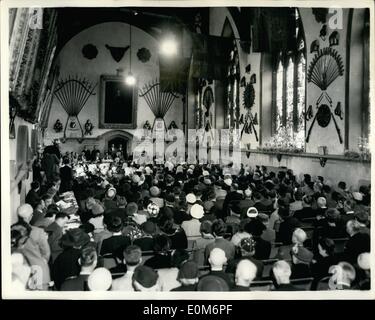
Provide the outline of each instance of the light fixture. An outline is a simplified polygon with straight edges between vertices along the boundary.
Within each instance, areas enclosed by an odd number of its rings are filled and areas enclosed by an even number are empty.
[[[131,41],[132,39],[131,24],[129,24],[129,40],[130,50],[129,67],[129,72],[125,78],[125,82],[128,86],[132,86],[135,85],[136,81],[136,79],[134,75],[132,74],[131,69],[132,63],[131,65],[132,51],[132,46]]]
[[[165,38],[161,44],[160,49],[161,54],[168,56],[173,56],[177,54],[177,47],[178,45],[176,39],[172,36],[168,36],[166,39]]]

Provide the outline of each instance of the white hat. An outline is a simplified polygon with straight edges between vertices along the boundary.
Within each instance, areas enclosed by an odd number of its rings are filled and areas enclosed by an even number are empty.
[[[134,174],[132,178],[132,181],[134,184],[138,184],[140,181],[141,180],[139,175],[135,174]]]
[[[88,286],[91,292],[92,291],[107,291],[110,287],[112,283],[112,277],[110,271],[107,269],[102,267],[96,269],[92,272],[88,278]]]
[[[358,265],[361,269],[366,270],[370,270],[370,264],[371,260],[370,257],[370,253],[366,252],[364,252],[359,255],[357,259]]]
[[[190,165],[189,168],[189,169],[194,170],[195,168],[195,166],[194,165]]]
[[[247,216],[250,218],[254,218],[258,216],[258,211],[255,207],[251,207],[249,208],[248,208],[247,212]]]
[[[152,197],[156,197],[160,195],[160,189],[156,186],[152,186],[150,189],[150,193]]]
[[[187,203],[192,204],[193,204],[197,201],[196,197],[193,193],[189,193],[188,195],[187,193],[186,199]]]
[[[202,174],[204,175],[202,176],[209,176],[209,172],[206,170],[204,170]]]
[[[363,199],[363,195],[359,192],[353,192],[352,195],[354,200],[358,201],[362,201]]]
[[[320,197],[317,199],[317,203],[318,207],[324,209],[322,208],[327,208],[326,205],[326,198],[322,197]]]
[[[217,265],[224,264],[227,260],[226,256],[225,251],[220,248],[217,247],[212,249],[209,256],[210,264]]]
[[[183,168],[180,164],[176,169],[176,173],[183,173]]]
[[[110,187],[106,192],[106,196],[111,199],[113,199],[116,195],[116,189],[112,187]]]
[[[199,219],[203,217],[204,215],[204,208],[199,204],[195,204],[191,207],[190,212],[191,216],[196,219]]]
[[[232,179],[228,178],[226,178],[225,180],[224,178],[224,183],[229,186],[233,185],[232,184]]]
[[[134,213],[132,217],[132,220],[138,224],[138,225],[142,225],[143,223],[147,221],[147,219],[146,215],[142,214]]]
[[[31,205],[29,204],[24,204],[20,206],[19,206],[17,210],[17,215],[21,218],[26,219],[30,218],[33,214],[33,209]]]
[[[147,166],[145,168],[145,173],[149,175],[150,174],[153,172],[151,168]]]

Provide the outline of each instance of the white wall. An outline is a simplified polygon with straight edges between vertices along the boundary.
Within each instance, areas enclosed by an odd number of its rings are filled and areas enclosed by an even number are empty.
[[[93,83],[98,83],[96,90],[96,94],[90,97],[78,117],[83,126],[88,118],[94,125],[93,135],[89,137],[95,137],[108,131],[111,129],[99,129],[99,99],[100,77],[102,74],[116,75],[116,69],[123,68],[125,75],[129,70],[129,60],[130,48],[125,54],[118,64],[114,59],[105,45],[124,47],[129,45],[129,25],[124,23],[116,22],[97,24],[81,32],[72,38],[61,50],[58,57],[58,62],[60,66],[60,79],[64,79],[68,76],[77,75],[81,75]],[[159,79],[159,73],[158,42],[153,37],[137,27],[132,26],[132,73],[136,75],[138,82],[138,89],[141,90],[144,85],[156,79]],[[64,125],[67,118],[67,114],[56,98],[54,98],[46,132],[45,143],[50,145],[52,138],[62,138],[63,132],[56,134],[53,129],[54,123],[58,118]],[[147,119],[152,126],[155,117],[143,98],[138,98],[137,121],[137,127],[142,127]],[[167,127],[173,119],[181,129],[182,115],[183,108],[181,98],[175,100],[165,117]],[[96,58],[91,60],[86,59],[81,53],[82,47],[90,42],[98,48],[98,54]],[[137,59],[137,51],[143,47],[147,48],[151,53],[151,58],[148,62],[143,63]],[[62,150],[80,151],[83,146],[78,143],[69,140],[64,144],[62,144]],[[69,130],[66,137],[70,136]]]

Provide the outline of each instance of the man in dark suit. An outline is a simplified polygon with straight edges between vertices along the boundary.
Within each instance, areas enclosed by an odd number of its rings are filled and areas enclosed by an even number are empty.
[[[63,160],[63,162],[64,166],[60,168],[60,174],[61,182],[60,189],[60,193],[63,193],[67,191],[71,191],[72,190],[73,180],[73,171],[69,164],[70,163],[68,158],[66,156]]]
[[[97,255],[96,250],[93,246],[90,246],[82,248],[80,257],[78,261],[79,265],[81,266],[81,270],[78,276],[74,276],[65,280],[61,287],[60,291],[85,291],[87,281],[89,276],[97,266]]]
[[[316,212],[314,211],[312,207],[313,197],[311,196],[306,195],[302,197],[302,207],[304,207],[300,210],[295,211],[293,217],[296,218],[301,221],[303,219],[308,218],[312,218],[316,216]]]
[[[354,265],[357,263],[357,259],[360,254],[366,252],[370,252],[370,234],[361,232],[362,228],[361,224],[355,220],[351,220],[347,222],[346,228],[348,235],[349,233],[350,238],[347,242],[344,250],[343,257],[344,259]]]

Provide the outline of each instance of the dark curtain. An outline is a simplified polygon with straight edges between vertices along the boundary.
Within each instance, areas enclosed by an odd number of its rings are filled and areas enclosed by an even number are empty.
[[[252,22],[253,20],[253,52],[261,52],[276,53],[282,51],[282,52],[295,51],[296,47],[296,27],[295,8],[254,8]]]

